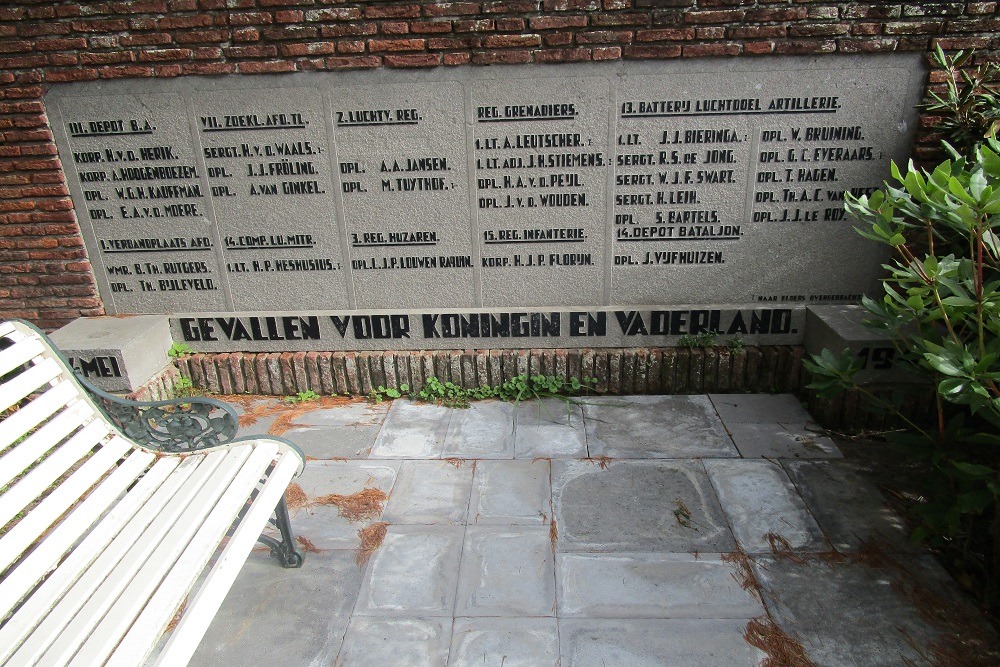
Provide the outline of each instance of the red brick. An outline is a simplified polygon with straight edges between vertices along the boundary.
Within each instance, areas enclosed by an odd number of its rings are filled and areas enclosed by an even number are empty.
[[[237,63],[237,71],[241,73],[251,74],[262,73],[267,73],[290,72],[295,70],[295,65],[293,62],[283,61],[252,61]]]
[[[621,12],[619,13],[598,13],[589,16],[592,25],[597,26],[639,25],[640,26],[648,25],[650,21],[649,15],[645,13],[632,12],[632,13]]]
[[[968,36],[964,37],[942,38],[934,39],[932,43],[946,50],[969,49],[984,49],[989,47],[991,40],[987,37]]]
[[[273,17],[270,13],[262,12],[235,12],[229,14],[229,24],[235,26],[258,25],[270,25],[273,21]]]
[[[352,23],[341,25],[328,25],[322,26],[320,32],[321,36],[326,37],[359,36],[372,35],[377,32],[377,24],[373,23]]]
[[[639,42],[662,41],[670,41],[689,40],[695,37],[695,28],[687,28],[685,29],[665,29],[643,30],[635,32],[635,40]]]
[[[745,22],[769,22],[792,21],[804,19],[807,15],[807,9],[804,7],[799,7],[781,8],[776,7],[772,8],[768,8],[748,9],[745,14]]]
[[[472,39],[473,38],[467,37],[462,38],[452,37],[446,38],[430,38],[428,41],[428,47],[433,50],[457,50],[470,48]]]
[[[254,28],[241,28],[234,30],[232,34],[233,42],[243,43],[259,41],[260,37],[259,29]]]
[[[441,54],[420,53],[422,54],[386,54],[383,59],[385,66],[390,67],[402,68],[425,67],[434,67],[440,65],[441,61]]]
[[[365,49],[365,43],[362,41],[340,41],[336,43],[338,53],[363,53]]]
[[[626,58],[636,59],[655,58],[675,58],[681,55],[682,50],[680,45],[631,45],[623,48],[623,56]]]
[[[380,30],[383,34],[390,35],[394,35],[407,34],[409,31],[409,24],[401,21],[385,21],[380,24]]]
[[[173,39],[168,33],[156,33],[154,34],[130,35],[124,35],[120,37],[120,42],[121,46],[148,46],[173,44]]]
[[[493,19],[479,19],[481,20],[469,21],[456,21],[453,23],[455,32],[487,32],[495,30],[495,23]]]
[[[364,8],[364,16],[367,18],[416,18],[420,17],[420,5],[416,4],[404,5],[389,5],[377,4],[379,5],[368,6]]]
[[[412,21],[410,24],[410,31],[416,33],[432,33],[436,34],[443,33],[447,33],[452,31],[452,22],[449,20],[442,20],[438,21]]]
[[[348,69],[365,69],[376,68],[381,65],[381,58],[374,56],[362,56],[358,57],[335,57],[326,59],[327,66],[331,69],[343,70]]]
[[[526,27],[526,23],[524,19],[516,18],[498,18],[496,21],[496,27],[498,31],[513,32],[522,32]]]
[[[182,74],[189,75],[214,75],[227,74],[235,72],[235,64],[231,63],[183,63],[180,65]]]
[[[261,58],[274,57],[278,55],[278,48],[274,45],[257,45],[251,46],[227,47],[222,49],[227,58]]]
[[[731,10],[702,10],[690,11],[685,14],[685,20],[689,23],[734,23],[744,20],[745,10],[733,9]]]
[[[547,46],[565,46],[573,44],[573,33],[567,32],[560,32],[558,33],[549,33],[544,35],[544,41]]]
[[[971,15],[991,14],[996,12],[998,4],[997,2],[969,2],[966,6],[966,14]]]
[[[479,11],[479,4],[472,2],[455,2],[453,3],[443,3],[425,4],[423,7],[424,14],[431,17],[465,15],[477,14]]]
[[[229,33],[225,30],[200,30],[198,31],[189,31],[179,32],[174,34],[174,41],[179,44],[196,43],[212,43],[228,41]]]
[[[173,48],[175,49],[155,49],[139,51],[138,56],[139,62],[161,62],[166,61],[188,59],[192,53],[191,49]],[[127,52],[130,56],[132,52]]]
[[[483,9],[484,13],[527,13],[539,11],[541,2],[532,0],[505,0],[507,1],[487,2],[483,3]]]
[[[745,25],[726,28],[726,36],[730,38],[741,39],[756,39],[772,37],[784,37],[786,33],[786,27],[782,25]]]
[[[884,34],[897,34],[901,35],[910,34],[931,34],[940,32],[944,25],[944,22],[930,20],[928,21],[899,21],[886,23],[884,29]]]
[[[315,0],[257,0],[261,7],[266,7],[273,6],[278,7],[308,5],[313,5]]]
[[[0,68],[5,69],[26,69],[40,67],[49,62],[53,64],[59,64],[51,58],[63,54],[52,54],[49,56],[42,55],[20,56],[0,59]]]
[[[301,22],[305,16],[302,10],[283,10],[275,12],[275,20],[280,23],[292,23]]]
[[[153,68],[134,65],[121,65],[119,66],[111,66],[102,68],[99,72],[101,78],[111,79],[112,78],[134,78],[149,77],[153,76],[154,72]]]
[[[506,50],[504,51],[495,51],[477,52],[472,54],[472,63],[484,65],[493,64],[520,64],[532,62],[532,55],[530,51],[518,50]]]
[[[590,50],[585,48],[576,48],[572,49],[554,49],[538,51],[535,55],[536,62],[568,62],[585,61],[590,60],[591,54]]]
[[[85,65],[99,65],[129,63],[135,61],[135,54],[130,51],[115,51],[117,52],[99,53],[82,53],[79,58],[80,62]],[[139,52],[141,57],[143,52]]]
[[[574,27],[585,27],[589,24],[587,17],[582,15],[570,16],[547,16],[533,17],[528,20],[532,30],[541,30],[558,29]]]
[[[596,47],[593,49],[591,54],[592,60],[612,60],[621,59],[622,55],[622,49],[618,46],[612,46],[608,47]]]
[[[531,34],[527,35],[491,35],[486,37],[483,44],[488,48],[530,47],[541,45],[541,37],[536,34]]]
[[[30,53],[34,48],[34,43],[26,40],[8,40],[0,43],[0,53]]]
[[[855,22],[857,23],[852,24],[852,34],[857,35],[877,35],[881,33],[882,24],[878,23]]]
[[[368,45],[369,51],[373,53],[382,52],[416,51],[425,49],[426,43],[426,39],[412,38],[410,39],[372,39],[368,40]]]
[[[362,13],[360,9],[355,7],[349,8],[327,8],[319,10],[311,10],[306,12],[305,17],[306,21],[326,22],[331,21],[350,21],[362,18]]]
[[[448,53],[443,55],[443,63],[448,66],[467,65],[471,60],[471,54],[467,53]]]
[[[683,45],[683,57],[729,56],[740,55],[742,45],[734,43],[710,43],[708,44],[687,44]]]
[[[314,43],[287,44],[281,46],[281,52],[283,56],[297,57],[315,55],[327,55],[335,53],[336,49],[336,42],[316,42]]]
[[[111,12],[116,14],[139,13],[165,13],[168,11],[166,2],[162,0],[138,0],[129,2],[116,2],[111,4]]]
[[[207,27],[212,26],[212,17],[203,13],[202,15],[179,16],[168,16],[161,18],[156,21],[156,28],[162,30],[171,30],[192,28]]]
[[[835,36],[848,34],[850,29],[850,24],[846,23],[834,23],[830,24],[802,25],[792,25],[788,28],[790,36],[795,37],[826,36]]]
[[[45,73],[45,80],[51,82],[66,82],[75,81],[94,80],[98,78],[98,72],[96,69],[86,69],[50,70]]]
[[[580,44],[591,44],[626,43],[631,41],[633,36],[632,31],[594,31],[590,32],[581,32],[576,34],[576,41]]]
[[[898,45],[898,40],[895,38],[880,38],[878,39],[844,39],[838,40],[839,51],[846,53],[885,52],[891,52],[896,50]]]
[[[87,40],[81,36],[74,38],[49,38],[36,40],[35,45],[35,49],[43,51],[56,50],[60,50],[83,49],[87,47]]]
[[[128,29],[128,22],[122,19],[111,19],[99,20],[92,19],[86,20],[75,21],[71,23],[72,29],[78,32],[90,32],[97,33],[120,32],[124,31]]]
[[[312,26],[283,25],[278,27],[268,28],[261,29],[261,35],[266,40],[290,40],[311,39],[319,36],[319,30]]]
[[[824,53],[836,52],[837,46],[836,40],[789,40],[775,43],[775,52],[785,54]]]
[[[542,8],[546,11],[592,11],[601,9],[601,4],[600,0],[544,0]]]

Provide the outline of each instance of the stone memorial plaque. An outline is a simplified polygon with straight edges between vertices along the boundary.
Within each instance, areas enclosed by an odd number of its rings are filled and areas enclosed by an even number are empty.
[[[676,71],[656,76],[625,76],[619,90],[613,292],[623,303],[689,303],[705,299],[726,303],[796,300],[856,300],[875,285],[884,249],[859,238],[843,212],[843,192],[870,193],[887,174],[890,158],[903,159],[907,152],[898,140],[901,119],[908,116],[912,98],[909,68],[830,68],[813,63],[756,71],[743,64],[678,78]]]
[[[77,207],[77,213],[102,295],[110,312],[144,313],[231,308],[216,252],[218,241],[215,225],[210,216],[204,169],[196,158],[183,97],[171,94],[125,95],[92,95],[63,98],[54,113],[53,126],[61,131],[60,153]]]
[[[477,220],[481,246],[483,306],[522,305],[575,305],[599,303],[605,299],[605,242],[607,226],[607,183],[610,167],[608,151],[608,116],[611,103],[609,82],[602,78],[525,78],[515,75],[477,82],[472,87]]]
[[[331,114],[355,292],[358,308],[376,308],[475,305],[475,276],[472,253],[472,231],[469,216],[469,179],[467,163],[464,93],[458,82],[437,82],[433,84],[394,84],[330,87]]]
[[[341,244],[341,225],[336,212],[334,179],[322,97],[311,88],[258,89],[249,90],[192,93],[192,107],[197,126],[197,137],[210,185],[210,196],[222,243],[222,252],[236,309],[312,308],[322,303],[334,308],[348,307],[347,276]]]
[[[665,334],[659,313],[795,308],[808,303],[852,303],[876,286],[886,249],[857,235],[843,211],[844,192],[869,193],[888,176],[890,159],[906,162],[925,70],[918,54],[689,60],[333,73],[67,84],[53,87],[47,98],[60,153],[102,295],[110,313],[175,312],[174,335],[219,350],[597,346],[669,344],[691,331],[675,325]],[[801,329],[731,326],[709,319],[720,335],[758,336],[759,340],[799,342]],[[572,335],[572,313],[605,313],[607,333]],[[531,313],[563,313],[559,335],[532,336]],[[644,312],[659,323],[623,315],[629,334],[615,331],[620,313]],[[204,317],[222,336],[191,327]],[[529,320],[525,336],[511,318],[518,313]]]

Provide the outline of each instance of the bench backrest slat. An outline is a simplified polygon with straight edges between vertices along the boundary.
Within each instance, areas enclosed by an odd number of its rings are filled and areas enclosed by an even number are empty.
[[[11,444],[17,441],[72,400],[79,398],[79,391],[72,381],[64,380],[33,399],[30,403],[21,407],[13,414],[4,419],[0,431],[0,451],[7,449]]]
[[[73,581],[83,567],[74,569],[71,559],[85,564],[100,548],[113,537],[176,465],[176,460],[164,459],[160,471],[149,468],[156,458],[151,452],[135,451],[63,521],[42,540],[32,553],[32,557],[21,562],[0,584],[0,617],[5,616],[51,571],[59,567],[59,574],[48,578],[21,608],[19,615],[0,629],[0,646],[15,646],[24,638],[11,626],[19,623],[29,631],[33,626],[28,619],[36,618],[53,604],[60,594],[60,590],[54,590],[54,595],[47,598],[41,588],[65,590],[54,580]],[[131,485],[135,485],[120,504],[114,504]],[[9,656],[0,648],[0,663]],[[60,563],[72,548],[73,553]],[[33,604],[35,611],[28,609]]]
[[[33,338],[26,338],[16,343],[7,349],[0,351],[0,375],[5,375],[16,368],[27,363],[37,356],[46,352],[45,346],[40,340]]]
[[[53,483],[79,463],[89,452],[100,444],[110,433],[108,426],[102,422],[95,422],[90,423],[59,447],[0,495],[0,525],[4,525],[28,506],[33,501],[43,495]],[[33,521],[34,519],[29,512],[21,521]]]
[[[75,585],[88,592],[103,580],[128,549],[143,533],[159,512],[163,505],[196,467],[193,460],[187,466],[178,458],[160,458],[146,473],[111,513],[101,519],[99,523],[20,608],[19,613],[0,629],[0,661],[6,660],[23,642],[27,645],[37,638],[33,650],[30,645],[23,648],[23,654],[38,656],[48,647],[48,637],[57,634],[60,624],[49,619],[48,628],[42,628],[27,642],[25,637],[46,620],[46,615],[56,604],[67,606],[72,604],[66,593]],[[67,609],[67,614],[73,614],[86,600],[86,596],[77,596],[79,606]],[[139,455],[150,456],[147,452],[135,452],[128,461]]]
[[[25,398],[60,377],[62,370],[54,360],[45,358],[0,385],[0,410],[5,410],[18,403]]]
[[[93,409],[88,403],[77,401],[21,442],[0,457],[0,489],[30,468],[33,463],[50,451],[94,415]]]
[[[6,569],[14,562],[68,510],[99,480],[112,469],[120,458],[132,448],[131,444],[119,437],[106,444],[52,491],[20,521],[15,524],[0,540],[0,572]]]
[[[157,513],[149,525],[121,549],[109,549],[97,559],[95,566],[71,588],[59,604],[79,605],[79,611],[69,624],[52,626],[46,622],[36,630],[22,648],[32,646],[41,638],[49,646],[40,661],[48,666],[66,664],[104,616],[110,606],[139,569],[153,554],[177,521],[183,519],[187,521],[192,502],[224,460],[227,451],[219,450],[203,455],[188,456],[184,463],[195,467],[171,497],[161,498]],[[17,661],[21,651],[13,657]]]

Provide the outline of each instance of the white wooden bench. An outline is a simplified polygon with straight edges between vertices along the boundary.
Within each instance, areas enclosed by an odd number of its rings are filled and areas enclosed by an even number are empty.
[[[305,458],[293,444],[274,438],[232,439],[238,422],[230,406],[203,398],[147,403],[126,402],[82,383],[44,335],[28,323],[12,321],[0,325],[0,665],[186,665],[256,542],[262,540],[285,567],[298,567],[303,561],[292,540],[283,493],[302,468]],[[260,534],[270,523],[282,539]]]

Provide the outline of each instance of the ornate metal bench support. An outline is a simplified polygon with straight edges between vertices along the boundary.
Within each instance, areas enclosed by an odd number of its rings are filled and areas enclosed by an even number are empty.
[[[303,556],[295,547],[294,540],[292,536],[289,517],[284,497],[282,497],[275,509],[273,517],[269,522],[278,529],[281,537],[280,541],[262,534],[257,540],[270,548],[272,557],[276,557],[284,568],[300,568],[303,563]]]

